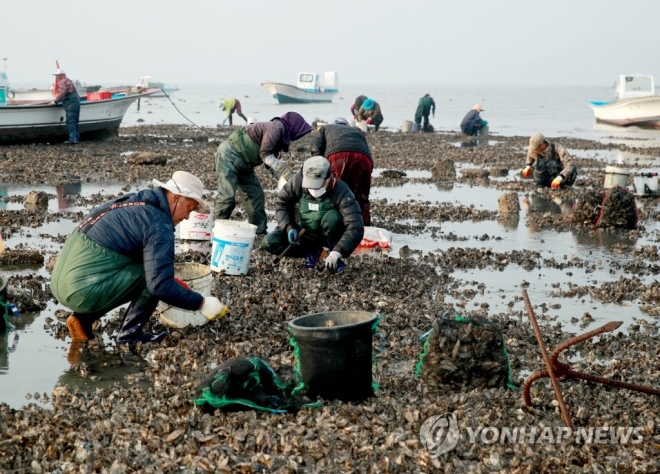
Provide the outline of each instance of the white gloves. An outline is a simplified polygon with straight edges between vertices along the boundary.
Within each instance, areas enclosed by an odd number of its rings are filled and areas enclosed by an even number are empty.
[[[211,321],[222,318],[228,312],[228,307],[221,303],[218,298],[214,297],[205,297],[204,302],[200,310],[203,315]]]
[[[273,155],[269,155],[262,161],[268,166],[277,174],[277,178],[281,177],[280,176],[286,168],[286,166],[284,162],[278,159]]]
[[[325,260],[325,266],[327,270],[333,271],[333,272],[337,270],[338,262],[338,261],[342,256],[341,252],[335,251],[331,251],[328,256]]]

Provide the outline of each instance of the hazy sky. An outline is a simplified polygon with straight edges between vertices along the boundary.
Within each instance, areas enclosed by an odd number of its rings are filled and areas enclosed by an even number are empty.
[[[523,84],[610,85],[623,73],[653,74],[660,82],[660,0],[454,0],[325,0],[305,1],[283,0],[115,0],[106,2],[83,0],[5,0],[0,28],[0,58],[7,57],[6,66],[11,83],[50,83],[57,58],[70,77],[88,83],[115,84],[135,83],[144,74],[167,83],[259,83],[266,80],[293,83],[298,72],[338,71],[340,84]]]

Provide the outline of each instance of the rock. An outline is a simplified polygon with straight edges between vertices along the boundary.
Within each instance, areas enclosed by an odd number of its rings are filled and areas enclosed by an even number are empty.
[[[55,254],[48,257],[45,262],[45,267],[48,272],[48,273],[52,274],[55,265],[57,261],[58,255],[59,254]]]
[[[466,169],[461,171],[462,177],[469,179],[488,179],[490,175],[490,171],[477,168]]]
[[[441,159],[436,162],[431,168],[432,175],[434,179],[450,179],[456,177],[456,173],[454,161],[447,159]]]
[[[520,212],[520,207],[518,194],[515,192],[511,192],[503,195],[498,198],[499,211],[499,215],[498,217],[502,218],[512,216],[518,216]]]
[[[167,165],[167,156],[153,152],[141,152],[128,156],[126,159],[127,164],[136,165]]]
[[[40,206],[48,206],[48,196],[46,192],[40,191],[30,191],[25,197],[24,204],[30,204]]]
[[[386,178],[398,179],[408,176],[405,172],[397,170],[384,170],[380,175],[381,177]]]

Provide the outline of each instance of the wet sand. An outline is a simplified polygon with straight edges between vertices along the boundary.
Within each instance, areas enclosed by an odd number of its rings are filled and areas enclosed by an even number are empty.
[[[248,276],[236,277],[214,274],[212,292],[230,305],[231,315],[204,327],[175,330],[163,345],[117,349],[112,339],[120,325],[117,311],[103,318],[97,330],[103,337],[81,347],[81,361],[63,374],[55,390],[30,394],[23,408],[0,403],[0,469],[39,472],[123,472],[127,471],[158,472],[187,469],[191,472],[513,472],[652,472],[660,470],[659,397],[573,380],[559,381],[575,427],[603,431],[608,442],[544,439],[536,443],[471,441],[468,428],[486,427],[560,430],[563,424],[549,383],[537,381],[532,387],[532,409],[524,406],[521,389],[437,387],[412,376],[423,346],[419,338],[442,312],[453,308],[463,315],[482,315],[500,323],[510,356],[514,382],[520,387],[526,376],[544,366],[521,299],[522,287],[527,287],[549,349],[574,335],[619,317],[627,322],[619,331],[587,341],[564,353],[575,370],[660,388],[657,311],[658,299],[657,198],[639,198],[641,225],[635,230],[598,230],[566,217],[582,190],[602,187],[605,161],[623,156],[630,170],[658,169],[660,149],[614,145],[575,139],[556,139],[574,154],[579,175],[575,188],[552,192],[520,179],[528,137],[492,137],[486,142],[451,134],[407,134],[382,132],[368,136],[378,171],[373,181],[372,222],[410,240],[391,251],[352,256],[344,273],[337,275],[303,269],[299,260],[286,259],[274,267],[271,256],[254,250]],[[17,146],[0,148],[0,181],[10,185],[0,219],[9,250],[0,256],[0,269],[15,291],[24,290],[17,303],[33,332],[57,342],[64,356],[70,340],[48,287],[49,275],[45,266],[86,210],[154,178],[164,181],[181,168],[200,176],[213,201],[215,148],[228,129],[197,130],[180,126],[123,127],[115,140],[68,147],[63,145]],[[379,386],[375,396],[361,403],[324,402],[322,407],[285,415],[243,412],[205,414],[193,406],[194,388],[215,366],[233,357],[261,356],[277,370],[286,371],[295,362],[285,326],[294,316],[334,310],[363,310],[383,314],[375,347],[374,380]],[[420,428],[428,417],[455,413],[462,435],[452,451],[436,457],[420,442]],[[513,191],[530,205],[515,219],[515,229],[525,226],[538,232],[535,247],[505,243],[513,231],[498,219],[496,197]],[[21,207],[23,196],[11,192],[13,185],[24,189],[61,186],[61,195],[48,195],[49,201],[68,199],[66,210]],[[591,238],[612,238],[601,254],[579,244],[570,255],[552,240],[573,232]],[[176,260],[209,263],[210,243],[180,244]],[[441,160],[453,160],[458,175],[454,180],[434,179],[433,168]],[[287,161],[300,165],[310,152],[310,137],[294,143]],[[605,427],[635,427],[637,435],[624,443],[612,443]],[[64,185],[79,182],[104,189],[94,194],[66,194]],[[256,171],[267,192],[267,209],[272,209],[274,181],[263,168]],[[457,189],[452,202],[437,202],[428,190]],[[147,151],[162,164],[128,164]],[[234,219],[246,219],[239,203]],[[609,310],[606,321],[599,317],[599,310]],[[6,385],[0,372],[3,390],[21,390]],[[154,317],[149,328],[162,329]],[[405,171],[406,176],[384,170]]]

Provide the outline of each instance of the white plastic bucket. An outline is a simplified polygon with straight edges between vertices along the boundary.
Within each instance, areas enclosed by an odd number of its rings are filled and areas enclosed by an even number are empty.
[[[630,173],[627,169],[617,167],[613,166],[606,166],[605,173],[604,188],[609,189],[617,186],[622,188],[625,187]]]
[[[247,117],[247,121],[246,125],[248,125],[256,123],[258,121],[253,117]]]
[[[478,136],[489,136],[489,126],[487,125],[478,130]]]
[[[251,252],[254,244],[256,233],[256,226],[248,223],[229,220],[216,219],[214,224],[211,257],[211,270],[218,272],[223,272],[230,275],[242,275],[247,273],[249,265]]]
[[[189,218],[180,222],[178,226],[179,236],[180,239],[189,240],[210,240],[212,235],[213,225],[213,220],[211,214],[206,214],[194,212],[191,212]]]
[[[209,266],[197,263],[183,263],[179,264],[175,264],[175,277],[178,278],[188,285],[188,287],[204,296],[210,296],[212,281],[212,274]],[[177,328],[183,328],[189,326],[201,326],[207,323],[209,320],[198,311],[185,310],[177,307],[171,306],[161,301],[157,308],[160,313],[161,322],[168,327]]]
[[[657,194],[658,188],[658,176],[640,175],[642,176],[634,176],[634,182],[635,194],[640,196]]]
[[[404,120],[402,126],[402,132],[411,132],[412,130],[413,122],[408,120]]]
[[[367,133],[368,131],[368,124],[365,122],[357,122],[355,126],[357,128],[361,130],[362,132]]]

